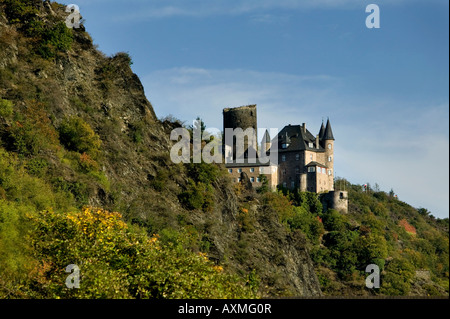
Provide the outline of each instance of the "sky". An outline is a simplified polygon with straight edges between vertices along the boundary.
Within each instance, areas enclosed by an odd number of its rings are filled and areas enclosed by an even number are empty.
[[[425,207],[436,217],[449,217],[449,0],[157,0],[75,0],[61,3],[78,5],[88,31],[101,51],[109,55],[127,51],[133,59],[132,69],[141,79],[147,96],[159,118],[171,115],[189,124],[199,115],[208,127],[222,129],[222,108],[257,104],[258,128],[282,128],[286,125],[306,123],[310,132],[317,135],[322,121],[330,119],[335,139],[335,174],[355,184],[377,183],[386,193],[393,189],[400,199],[418,208]],[[373,3],[380,8],[380,28],[366,28],[366,6]]]

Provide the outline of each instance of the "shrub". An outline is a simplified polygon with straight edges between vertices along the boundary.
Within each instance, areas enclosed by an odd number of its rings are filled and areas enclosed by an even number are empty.
[[[58,135],[51,122],[45,109],[45,105],[39,102],[33,101],[27,101],[27,107],[23,112],[15,114],[13,123],[8,129],[6,141],[7,148],[20,154],[25,156],[36,155],[42,150],[47,149],[58,149]]]
[[[347,227],[347,223],[345,217],[337,211],[332,209],[329,209],[323,216],[323,223],[326,230],[331,231],[344,231]]]
[[[79,160],[79,164],[82,170],[82,171],[86,172],[97,171],[99,170],[99,166],[97,162],[93,159],[90,156],[90,155],[84,152],[83,154],[80,154]]]
[[[6,4],[5,11],[7,17],[10,23],[26,23],[32,21],[35,17],[38,12],[36,4],[42,1],[38,0],[4,0],[3,2]]]
[[[13,104],[12,102],[8,100],[0,99],[0,117],[7,118],[11,117],[13,113]]]
[[[209,185],[200,182],[196,184],[193,180],[189,180],[186,190],[179,195],[178,197],[183,206],[191,210],[197,209],[201,209],[206,212],[212,211],[214,207],[214,189]]]
[[[28,161],[26,165],[26,168],[29,174],[39,177],[43,177],[45,173],[46,173],[48,168],[48,161],[42,158],[33,158]]]
[[[73,117],[63,121],[59,129],[61,143],[69,150],[88,154],[94,158],[98,155],[99,149],[101,145],[101,141],[99,137],[93,130],[88,123],[78,117]]]
[[[54,58],[58,52],[62,52],[66,51],[70,49],[73,41],[73,37],[72,30],[67,27],[64,22],[59,22],[54,26],[43,31],[40,32],[41,40],[39,45],[37,51],[42,57],[47,59]]]

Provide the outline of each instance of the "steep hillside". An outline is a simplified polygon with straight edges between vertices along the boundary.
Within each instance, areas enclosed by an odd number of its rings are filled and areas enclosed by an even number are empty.
[[[220,167],[176,165],[169,160],[170,130],[180,125],[175,121],[161,121],[155,116],[152,106],[146,98],[141,82],[131,69],[131,59],[126,52],[107,57],[95,48],[89,35],[84,29],[69,29],[64,26],[65,6],[40,0],[1,0],[0,5],[0,196],[2,217],[0,221],[0,253],[3,257],[2,294],[11,297],[36,297],[63,296],[65,292],[45,291],[46,281],[36,275],[47,277],[49,288],[58,279],[63,285],[66,275],[63,271],[68,257],[58,258],[40,247],[62,241],[70,245],[65,233],[54,232],[56,227],[72,222],[58,219],[73,214],[90,215],[81,209],[87,205],[121,213],[128,224],[146,231],[149,237],[156,233],[163,247],[182,247],[184,251],[205,254],[227,273],[239,276],[247,286],[258,287],[260,296],[291,295],[317,296],[322,293],[303,237],[291,235],[278,220],[276,211],[263,205],[255,198],[247,198],[232,186]],[[41,227],[42,223],[54,224],[47,234],[53,234],[44,245],[30,228]],[[30,236],[36,241],[33,247],[21,245],[22,249],[12,249],[11,245],[21,242],[21,236]],[[31,270],[22,267],[25,260],[31,260],[40,265]],[[244,229],[242,219],[251,218],[252,230]],[[51,215],[38,213],[45,210],[53,210],[58,217],[49,221]],[[71,263],[88,263],[85,256]],[[104,217],[99,213],[94,219],[101,223]],[[82,297],[96,297],[85,291]],[[14,275],[14,270],[21,269],[22,275]],[[244,206],[248,207],[246,216],[241,212]],[[131,283],[136,275],[128,273]],[[9,290],[23,285],[23,290]],[[111,266],[112,261],[100,261]],[[83,246],[76,249],[90,251]],[[107,271],[122,271],[114,268]],[[131,292],[130,297],[139,297]]]

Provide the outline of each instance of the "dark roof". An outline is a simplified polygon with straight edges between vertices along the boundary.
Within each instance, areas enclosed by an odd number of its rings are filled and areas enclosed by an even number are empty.
[[[306,167],[317,166],[318,166],[322,167],[327,168],[327,166],[323,164],[313,161],[312,161],[306,165]]]
[[[228,168],[250,167],[256,167],[269,166],[271,165],[270,161],[267,163],[261,163],[259,159],[256,159],[256,163],[253,163],[249,162],[249,159],[244,159],[244,163],[236,163],[235,161],[232,163],[225,163],[225,167]]]
[[[319,139],[322,140],[325,132],[325,127],[323,122],[322,121],[321,127],[319,133]]]
[[[329,120],[328,118],[323,138],[323,140],[335,140],[333,134],[331,127],[331,125]]]
[[[290,125],[284,127],[279,133],[276,138],[278,138],[278,148],[280,152],[309,150],[319,152],[323,152],[324,148],[319,144],[318,149],[316,143],[316,138],[308,130],[304,131],[303,126],[299,125]],[[281,144],[288,144],[287,148],[283,149]],[[314,143],[312,148],[309,147],[309,143]]]

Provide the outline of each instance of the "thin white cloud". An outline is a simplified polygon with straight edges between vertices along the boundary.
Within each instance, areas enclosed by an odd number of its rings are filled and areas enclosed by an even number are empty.
[[[126,7],[128,10],[113,18],[117,21],[131,21],[160,18],[183,17],[204,17],[211,16],[232,15],[253,14],[260,22],[274,21],[274,15],[267,15],[267,13],[276,10],[284,10],[288,12],[295,10],[306,10],[323,9],[342,10],[363,8],[374,1],[366,0],[258,0],[163,0],[146,1],[140,0],[129,0]],[[377,0],[377,4],[381,6],[404,5],[412,5],[420,0]],[[123,1],[108,1],[109,6],[124,2]],[[440,3],[445,4],[445,1],[439,0],[428,0],[432,3]],[[91,3],[106,1],[106,0],[88,1]],[[78,1],[82,3],[85,1]]]

